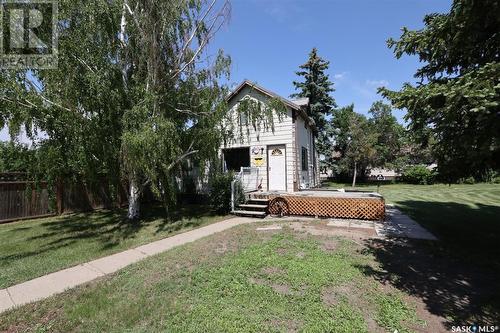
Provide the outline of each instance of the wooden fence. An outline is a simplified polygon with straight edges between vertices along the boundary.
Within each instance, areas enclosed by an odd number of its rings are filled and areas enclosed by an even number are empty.
[[[25,219],[42,217],[73,212],[88,211],[101,208],[109,208],[121,206],[127,203],[127,196],[125,187],[118,188],[114,195],[111,194],[106,181],[104,180],[92,185],[86,184],[80,181],[62,181],[52,189],[48,188],[47,182],[40,182],[36,183],[25,179],[26,175],[22,173],[0,173],[0,223],[8,222]],[[51,200],[49,193],[55,194]]]

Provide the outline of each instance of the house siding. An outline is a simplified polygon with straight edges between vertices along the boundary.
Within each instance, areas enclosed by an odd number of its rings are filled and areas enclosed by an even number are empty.
[[[267,131],[257,131],[250,125],[248,130],[244,125],[240,134],[239,120],[237,110],[238,102],[247,96],[266,104],[269,98],[261,93],[245,86],[238,94],[233,97],[229,103],[230,118],[234,125],[233,139],[225,144],[224,148],[231,148],[250,147],[251,161],[251,167],[259,167],[259,176],[264,190],[268,190],[267,167],[267,146],[284,145],[286,152],[286,187],[287,191],[292,192],[294,188],[295,174],[295,159],[296,155],[295,151],[294,136],[295,132],[291,108],[287,108],[287,114],[281,116],[281,121],[276,113],[273,113],[274,132],[270,129]],[[263,161],[263,166],[253,165],[252,147],[264,148]]]
[[[224,126],[233,128],[232,138],[220,149],[241,148],[248,147],[250,152],[250,159],[251,167],[259,168],[259,178],[263,190],[269,190],[268,177],[268,148],[272,146],[285,145],[286,163],[286,191],[291,192],[296,191],[302,188],[310,188],[319,185],[319,162],[314,142],[315,138],[313,131],[301,114],[304,112],[296,110],[288,101],[286,115],[278,117],[277,113],[273,113],[274,130],[254,129],[252,125],[240,127],[239,122],[238,106],[240,101],[246,98],[251,98],[266,105],[270,98],[264,91],[242,84],[231,96],[228,101],[229,113],[229,120],[233,126]],[[307,149],[308,170],[302,171],[301,160],[302,147]],[[257,163],[256,157],[262,158],[261,164]],[[257,154],[253,152],[254,148]]]
[[[297,161],[298,163],[299,177],[300,175],[299,184],[300,188],[310,188],[316,186],[315,172],[313,171],[314,167],[314,162],[313,160],[316,155],[315,147],[314,142],[314,136],[309,126],[306,126],[305,121],[301,118],[297,118],[297,140],[298,144],[297,151],[298,157]],[[306,171],[302,170],[302,148],[307,148],[307,157],[308,167]]]

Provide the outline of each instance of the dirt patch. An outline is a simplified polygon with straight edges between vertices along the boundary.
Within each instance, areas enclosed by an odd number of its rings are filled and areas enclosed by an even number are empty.
[[[294,231],[303,234],[307,234],[315,236],[325,236],[329,237],[336,236],[342,236],[347,238],[359,240],[364,240],[376,236],[376,232],[374,229],[358,228],[344,228],[327,226],[327,220],[321,220],[319,221],[291,222],[284,224]]]
[[[289,320],[273,319],[269,321],[269,325],[274,328],[278,329],[284,329],[284,331],[289,332],[298,332],[302,326],[303,324],[302,322],[295,320]]]
[[[284,284],[270,284],[269,286],[276,292],[280,294],[286,295],[290,295],[294,294],[294,293],[288,285]]]
[[[57,319],[63,312],[63,308],[58,308],[44,314],[37,322],[39,329],[42,329],[49,326],[49,324]],[[19,324],[14,324],[8,327],[4,332],[9,333],[25,332],[30,331],[30,326],[25,323],[21,323]],[[37,304],[29,304],[33,308],[33,312],[37,311],[36,310]]]
[[[321,298],[325,305],[330,306],[334,306],[344,300],[349,302],[351,304],[355,305],[355,303],[359,303],[358,300],[358,296],[360,296],[357,290],[348,285],[340,285],[333,287],[327,287],[322,290],[321,294]]]
[[[361,291],[352,281],[351,283],[327,287],[322,290],[321,297],[323,304],[329,307],[333,307],[342,302],[346,302],[355,308],[360,310],[367,325],[369,332],[381,333],[386,331],[378,325],[373,318],[375,311],[370,303],[366,299],[366,292]]]
[[[287,249],[285,248],[277,248],[276,251],[277,254],[280,255],[286,255],[287,253]]]
[[[407,297],[407,302],[410,302],[415,305],[415,308],[418,318],[425,321],[425,326],[417,325],[410,325],[410,328],[418,332],[446,332],[450,330],[446,326],[446,320],[443,318],[434,315],[429,312],[426,307],[424,303],[421,299]]]
[[[275,275],[284,274],[285,272],[284,270],[278,267],[266,267],[262,269],[262,273],[263,273],[267,275]]]
[[[228,242],[224,241],[220,243],[219,244],[215,250],[216,253],[222,254],[228,251],[228,248],[227,243]]]
[[[289,296],[291,295],[302,296],[304,295],[307,288],[306,286],[301,287],[301,289],[297,291],[292,289],[293,288],[286,284],[282,284],[274,283],[271,281],[265,279],[255,278],[249,278],[248,280],[251,284],[255,284],[269,287],[273,289],[276,293]]]
[[[335,250],[337,247],[338,246],[338,242],[334,239],[329,238],[322,241],[321,246],[322,249],[327,252],[331,252]]]

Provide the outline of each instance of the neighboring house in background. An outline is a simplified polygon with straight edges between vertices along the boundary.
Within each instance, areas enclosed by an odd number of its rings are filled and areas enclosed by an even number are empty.
[[[236,172],[244,172],[250,167],[258,171],[255,181],[261,190],[291,192],[314,187],[319,185],[318,155],[315,146],[316,130],[314,122],[306,113],[307,99],[292,101],[286,99],[245,79],[227,98],[229,110],[229,118],[233,123],[233,128],[245,127],[242,131],[234,130],[233,137],[220,148],[220,153],[223,164],[224,171],[232,170]],[[241,100],[250,98],[266,105],[272,98],[279,98],[286,106],[287,113],[280,117],[273,111],[274,130],[255,129],[248,121],[242,112],[238,112],[238,106]]]
[[[394,180],[398,178],[402,175],[401,173],[395,170],[390,169],[378,168],[373,168],[368,170],[367,174],[366,174],[369,180],[377,180],[378,175],[379,176],[383,176],[384,180]]]

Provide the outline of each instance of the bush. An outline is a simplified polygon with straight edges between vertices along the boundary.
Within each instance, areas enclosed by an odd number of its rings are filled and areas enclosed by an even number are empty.
[[[459,183],[464,184],[475,184],[475,180],[474,177],[470,176],[470,177],[460,179]]]
[[[495,184],[499,184],[500,182],[500,171],[489,169],[483,174],[482,181]]]
[[[226,173],[219,173],[212,176],[210,183],[210,203],[214,211],[220,214],[228,214],[231,210],[231,184],[234,179],[234,173],[230,172]],[[243,201],[244,201],[244,195],[243,188],[241,182],[237,181],[235,185],[235,205]]]
[[[414,184],[422,184],[420,185],[432,184],[434,180],[434,172],[430,170],[424,165],[417,165],[413,166],[410,166],[405,169],[402,176],[402,180],[407,183]]]

